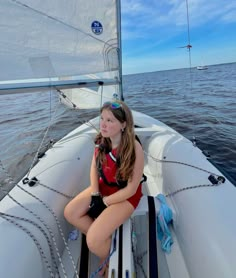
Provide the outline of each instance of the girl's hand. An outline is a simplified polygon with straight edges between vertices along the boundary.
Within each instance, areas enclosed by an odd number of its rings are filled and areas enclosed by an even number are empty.
[[[104,203],[101,195],[92,195],[91,197],[91,201],[89,207],[89,209],[87,213],[90,217],[94,219],[98,217],[107,206]]]
[[[104,197],[102,198],[104,199],[102,199],[105,206],[108,207],[109,205],[106,200],[106,196]]]

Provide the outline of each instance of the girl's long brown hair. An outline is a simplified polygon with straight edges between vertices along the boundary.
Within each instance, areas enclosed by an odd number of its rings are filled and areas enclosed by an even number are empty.
[[[135,151],[135,138],[133,117],[131,111],[125,103],[121,101],[116,100],[115,102],[120,104],[122,106],[119,108],[112,108],[111,104],[104,104],[100,111],[101,114],[104,109],[111,111],[115,118],[122,123],[126,122],[126,126],[122,132],[121,141],[118,147],[117,152],[117,166],[116,180],[127,180],[132,179],[134,164],[136,158]],[[100,145],[99,146],[97,158],[97,161],[99,161],[101,166],[106,160],[105,153],[111,150],[111,139],[102,137],[101,132],[96,136],[95,143]]]

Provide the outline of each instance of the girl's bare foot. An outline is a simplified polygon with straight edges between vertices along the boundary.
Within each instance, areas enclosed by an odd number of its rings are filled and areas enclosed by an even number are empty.
[[[107,265],[105,270],[104,277],[104,278],[108,278],[109,268],[109,266]]]
[[[102,266],[101,270],[98,272],[100,276],[102,276],[106,278],[107,276],[108,278],[108,264],[106,263],[103,262],[105,261],[100,261],[100,266]]]

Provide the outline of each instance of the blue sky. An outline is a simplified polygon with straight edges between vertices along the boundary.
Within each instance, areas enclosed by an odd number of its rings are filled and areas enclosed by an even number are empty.
[[[188,44],[188,33],[186,9],[186,0],[121,0],[122,14],[122,46],[123,68],[123,74],[127,74],[181,68],[185,68],[189,66],[188,52],[186,48],[178,48]],[[190,28],[191,56],[192,66],[206,64],[206,65],[236,62],[236,0],[189,0],[188,3]]]

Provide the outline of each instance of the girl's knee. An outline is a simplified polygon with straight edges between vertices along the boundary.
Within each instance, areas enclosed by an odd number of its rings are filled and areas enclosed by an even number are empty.
[[[103,241],[102,240],[98,235],[98,234],[90,230],[88,230],[86,237],[87,245],[90,251],[95,252],[101,245]]]
[[[68,203],[64,209],[64,216],[67,221],[70,222],[72,214],[70,206],[70,203]]]
[[[78,220],[79,216],[73,203],[71,202],[70,202],[65,206],[64,211],[64,216],[67,221],[71,224],[74,225],[77,220]]]
[[[89,250],[93,251],[95,247],[96,241],[96,236],[94,236],[94,234],[89,231],[91,230],[88,230],[86,237],[87,247],[88,245]]]
[[[111,239],[110,237],[106,238],[102,236],[104,235],[95,232],[95,233],[90,230],[88,230],[86,237],[88,249],[97,256],[104,259],[105,258],[108,256],[111,243]]]

